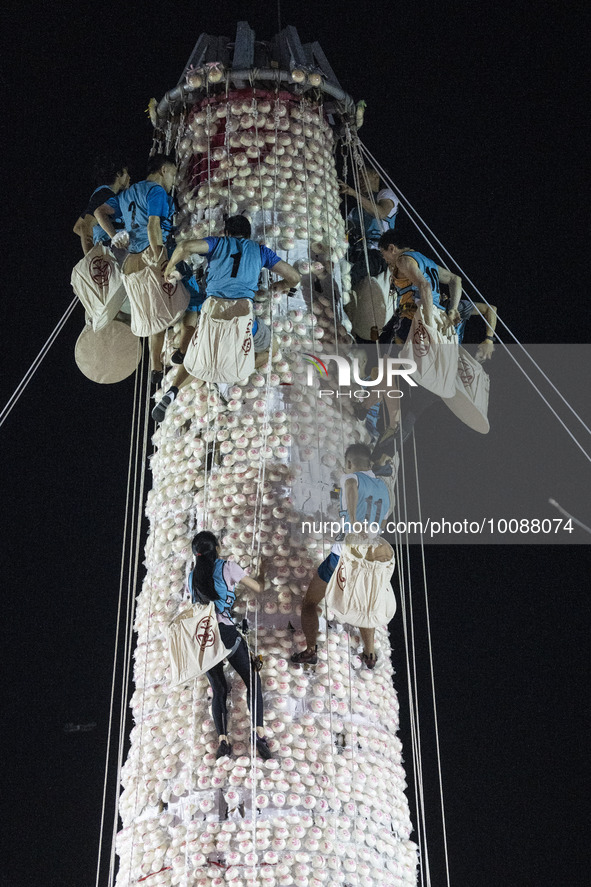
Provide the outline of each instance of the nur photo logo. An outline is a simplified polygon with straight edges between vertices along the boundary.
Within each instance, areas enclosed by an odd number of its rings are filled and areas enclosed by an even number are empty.
[[[355,397],[361,399],[369,396],[372,391],[379,395],[384,394],[389,397],[397,399],[403,396],[398,384],[399,380],[404,379],[410,387],[418,386],[411,375],[417,370],[417,363],[411,359],[386,356],[378,359],[374,378],[362,378],[358,357],[349,360],[346,356],[334,354],[323,355],[322,359],[315,354],[303,353],[303,357],[308,364],[306,385],[315,388],[318,376],[324,381],[330,379],[327,365],[331,360],[336,364],[338,389],[320,389],[319,396]],[[358,390],[342,392],[339,389],[349,389],[355,385],[361,386]]]

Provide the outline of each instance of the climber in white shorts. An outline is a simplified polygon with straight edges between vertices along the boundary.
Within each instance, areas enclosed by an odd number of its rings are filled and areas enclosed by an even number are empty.
[[[341,477],[341,516],[350,533],[357,522],[367,527],[378,525],[383,532],[390,509],[390,497],[385,482],[376,476],[370,468],[371,451],[368,445],[357,443],[349,446],[345,452],[346,473]],[[306,592],[302,605],[301,622],[307,645],[306,649],[291,656],[293,664],[317,664],[316,642],[319,628],[318,606],[325,596],[328,583],[338,564],[342,549],[342,541],[336,541],[329,556],[321,563]],[[362,659],[368,668],[373,669],[378,661],[374,648],[374,629],[359,628],[364,648]],[[391,549],[387,542],[374,553],[374,559],[390,559]],[[379,534],[368,530],[368,536],[375,539]]]
[[[251,240],[251,225],[246,217],[238,215],[228,218],[225,223],[224,236],[182,241],[175,249],[164,273],[165,278],[170,279],[178,275],[175,265],[195,254],[207,256],[208,266],[206,289],[207,296],[224,299],[247,299],[254,301],[262,268],[268,268],[282,278],[271,286],[272,292],[282,292],[299,285],[300,275],[297,270],[278,256],[268,247]],[[182,365],[177,372],[174,383],[163,396],[152,412],[155,421],[162,422],[167,408],[174,400],[180,388],[192,378]],[[271,331],[261,320],[255,319],[252,330],[254,350],[258,354],[268,352],[271,340]]]
[[[268,268],[283,278],[272,285],[272,292],[282,292],[299,284],[300,276],[297,270],[283,260],[270,248],[251,240],[251,224],[245,216],[237,215],[227,219],[225,223],[224,236],[184,241],[175,248],[165,272],[166,278],[176,274],[175,265],[194,254],[205,255],[208,260],[206,291],[208,297],[231,299],[246,298],[253,301],[258,288],[259,277],[262,268]],[[270,341],[270,330],[265,334],[266,324],[256,319],[253,325],[255,352],[268,350]]]

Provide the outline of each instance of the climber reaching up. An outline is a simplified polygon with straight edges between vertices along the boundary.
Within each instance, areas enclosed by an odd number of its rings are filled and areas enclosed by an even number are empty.
[[[142,271],[146,266],[164,262],[172,248],[171,234],[174,209],[174,201],[171,193],[175,182],[177,170],[175,159],[170,155],[156,154],[148,159],[146,179],[108,200],[96,210],[96,216],[108,236],[114,237],[116,232],[113,220],[117,213],[122,218],[129,240],[129,254],[123,269],[125,276]],[[150,352],[153,383],[158,383],[162,377],[162,354],[165,330],[150,335]],[[197,285],[191,274],[186,273],[182,281],[188,284],[191,300],[189,304],[187,326],[192,326],[191,310],[201,300]]]
[[[187,259],[193,254],[204,255],[208,261],[207,286],[207,296],[229,299],[247,298],[253,301],[258,288],[259,277],[262,268],[268,268],[282,279],[273,284],[272,292],[283,292],[298,285],[301,279],[298,271],[268,247],[251,240],[251,225],[246,217],[239,215],[226,219],[223,237],[210,237],[186,240],[176,246],[164,275],[170,278],[174,274],[176,264]]]
[[[129,236],[129,253],[137,255],[142,254],[146,249],[150,248],[152,260],[157,258],[170,235],[174,205],[171,193],[176,177],[176,163],[171,155],[158,154],[149,158],[147,166],[147,176],[145,180],[135,184],[124,193],[120,193],[97,208],[95,212],[96,217],[108,236],[114,238],[116,230],[112,222],[112,215],[118,211]]]
[[[95,180],[98,184],[90,197],[86,206],[73,227],[73,232],[80,237],[82,250],[85,256],[96,243],[108,244],[112,236],[100,225],[95,213],[102,206],[121,191],[125,190],[129,187],[130,179],[127,162],[120,159],[109,159],[99,158],[95,165]],[[109,212],[112,234],[125,226],[120,213],[115,211],[114,207],[109,206]]]
[[[392,312],[392,302],[387,290],[373,284],[372,279],[382,276],[387,267],[377,245],[381,234],[395,227],[400,201],[391,189],[382,187],[379,173],[370,166],[359,169],[359,191],[343,182],[339,182],[340,194],[354,198],[356,203],[347,215],[346,222],[349,242],[348,259],[352,263],[351,274],[352,291],[350,300],[345,309],[352,323],[352,329],[357,342],[364,343],[375,341],[379,329],[390,319]]]
[[[390,269],[397,296],[397,307],[393,316],[383,329],[378,340],[383,343],[397,341],[401,344],[406,340],[416,306],[420,301],[424,314],[425,323],[430,327],[437,323],[444,329],[449,329],[462,321],[458,309],[462,288],[462,282],[459,276],[440,266],[419,252],[405,245],[409,240],[408,236],[399,231],[390,230],[381,235],[379,242],[380,253]],[[450,293],[449,303],[446,313],[443,307],[440,283],[448,285]]]
[[[213,602],[222,643],[228,649],[227,659],[244,683],[246,688],[247,704],[250,712],[254,744],[259,755],[266,760],[272,757],[265,735],[263,723],[263,701],[261,679],[244,637],[238,631],[232,616],[232,608],[236,598],[235,589],[239,582],[251,591],[260,592],[265,581],[262,571],[257,579],[252,578],[235,562],[221,558],[220,544],[216,536],[210,531],[201,531],[192,540],[192,549],[195,560],[193,569],[189,575],[188,586],[193,603]],[[224,673],[224,662],[220,661],[206,673],[213,692],[212,713],[218,736],[219,743],[216,755],[217,759],[231,754],[232,748],[228,740],[226,700],[228,689]]]
[[[177,264],[195,254],[206,256],[208,263],[206,288],[207,298],[199,309],[203,315],[208,315],[211,307],[223,307],[224,301],[231,300],[239,306],[241,300],[248,300],[246,319],[247,337],[259,359],[264,359],[269,349],[271,341],[271,330],[260,318],[252,319],[252,306],[257,289],[262,268],[267,268],[281,277],[271,287],[272,292],[282,292],[298,285],[300,281],[300,274],[292,265],[280,259],[273,250],[250,239],[252,226],[246,217],[238,215],[226,219],[223,236],[182,241],[175,249],[165,271],[165,278],[170,279],[179,278]],[[151,413],[155,421],[162,422],[167,408],[174,400],[180,389],[194,377],[201,378],[193,367],[180,366],[173,383]],[[231,379],[216,375],[211,363],[226,357],[224,346],[218,343],[209,350],[210,366],[214,377],[211,381],[236,382],[241,376]],[[203,335],[199,329],[197,337]],[[243,376],[251,374],[243,371]]]
[[[346,473],[341,477],[341,514],[345,534],[357,531],[353,528],[357,522],[366,527],[365,533],[368,541],[374,543],[373,560],[390,559],[391,547],[386,542],[376,545],[385,526],[390,510],[390,496],[385,482],[376,476],[370,467],[371,451],[365,444],[357,443],[349,446],[345,452]],[[318,568],[304,596],[301,615],[302,630],[305,636],[307,645],[306,649],[291,656],[291,662],[295,664],[317,664],[316,643],[319,627],[318,606],[325,596],[328,584],[337,568],[343,549],[343,541],[336,541],[329,555]],[[362,658],[368,668],[373,670],[377,661],[374,645],[375,628],[359,628],[364,647]]]

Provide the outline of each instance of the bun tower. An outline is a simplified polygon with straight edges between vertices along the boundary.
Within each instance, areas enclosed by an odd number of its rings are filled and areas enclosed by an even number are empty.
[[[151,107],[155,152],[176,153],[179,170],[177,239],[223,234],[223,218],[243,212],[251,221],[253,236],[299,270],[303,281],[294,294],[273,294],[263,279],[254,310],[273,331],[268,362],[222,392],[214,385],[184,387],[153,435],[150,461],[153,483],[145,506],[150,528],[145,550],[146,573],[136,607],[131,746],[122,770],[121,829],[117,837],[118,887],[330,887],[411,887],[417,880],[417,847],[412,841],[387,628],[376,630],[377,667],[363,667],[358,629],[338,623],[324,609],[315,667],[294,667],[288,659],[304,642],[299,630],[301,601],[312,575],[333,544],[321,524],[339,518],[334,489],[343,470],[346,445],[368,439],[348,400],[321,393],[311,361],[345,352],[351,340],[343,307],[349,299],[350,279],[336,168],[343,144],[355,133],[356,103],[344,93],[318,43],[302,44],[291,26],[266,43],[257,40],[247,23],[240,22],[234,38],[201,35],[177,86]],[[165,629],[176,615],[191,605],[185,592],[193,535],[204,528],[216,533],[224,552],[255,573],[264,559],[266,570],[263,592],[238,591],[235,614],[248,621],[248,642],[254,656],[261,657],[266,732],[273,757],[265,762],[255,755],[243,682],[227,668],[230,757],[215,759],[218,740],[211,715],[209,682],[205,676],[173,687]]]

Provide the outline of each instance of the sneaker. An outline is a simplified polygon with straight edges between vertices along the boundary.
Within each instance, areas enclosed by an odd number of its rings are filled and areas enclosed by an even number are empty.
[[[312,665],[317,664],[318,659],[317,654],[316,647],[312,652],[307,649],[299,653],[293,654],[291,657],[291,662],[295,664],[308,664]]]
[[[264,760],[268,760],[272,759],[273,755],[268,745],[266,737],[259,737],[257,734],[255,743],[257,751],[260,757]]]
[[[378,658],[378,654],[376,653],[371,654],[367,654],[363,652],[361,657],[363,662],[369,670],[373,670],[376,666]]]
[[[184,359],[185,355],[180,349],[176,349],[171,357],[171,362],[174,364],[179,365],[183,364]]]
[[[173,387],[167,392],[163,396],[156,406],[153,409],[151,414],[154,421],[158,423],[162,423],[164,419],[167,407],[174,401],[177,393],[177,389]]]
[[[163,371],[151,370],[151,384],[156,388],[160,387],[162,383],[163,379]]]
[[[393,477],[393,471],[392,462],[390,461],[383,465],[374,467],[373,470],[376,477]]]
[[[216,754],[216,761],[223,757],[230,756],[232,751],[232,747],[226,740],[222,740],[219,745]]]

